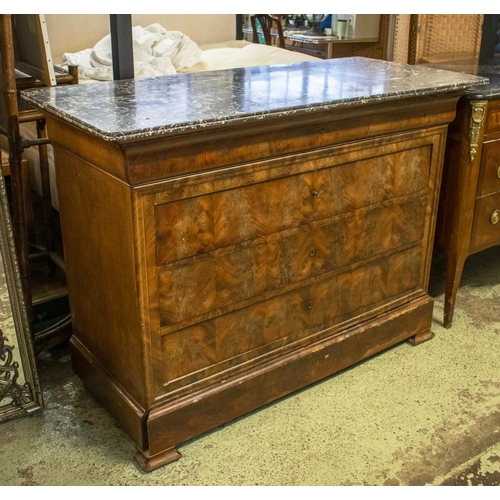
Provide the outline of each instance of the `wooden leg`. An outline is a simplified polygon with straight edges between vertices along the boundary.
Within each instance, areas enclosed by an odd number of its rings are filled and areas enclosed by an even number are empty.
[[[451,327],[454,312],[456,297],[463,271],[465,258],[454,258],[450,256],[447,261],[446,285],[445,290],[444,313],[444,319],[443,324],[446,329]]]
[[[39,162],[42,196],[43,223],[45,235],[45,246],[49,252],[53,252],[55,248],[53,226],[52,207],[50,183],[48,149],[46,144],[39,146]],[[45,124],[45,120],[37,120],[36,124],[37,128],[37,135],[38,139],[43,139],[47,138],[47,133]]]
[[[429,330],[428,330],[409,338],[408,341],[411,344],[415,346],[420,344],[431,339],[435,336],[435,334]]]
[[[173,462],[181,458],[182,455],[179,453],[175,447],[173,447],[151,456],[148,452],[138,451],[134,457],[134,459],[138,466],[145,472],[151,472],[163,466]]]

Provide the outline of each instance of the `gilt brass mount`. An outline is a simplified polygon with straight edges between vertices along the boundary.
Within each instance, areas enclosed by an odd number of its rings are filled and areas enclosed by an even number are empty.
[[[471,101],[472,111],[471,109],[470,128],[470,160],[473,161],[477,152],[479,141],[480,132],[483,124],[487,102],[488,101]]]

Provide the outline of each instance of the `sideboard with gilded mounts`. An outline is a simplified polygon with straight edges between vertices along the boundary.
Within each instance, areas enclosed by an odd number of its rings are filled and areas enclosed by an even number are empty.
[[[500,244],[500,64],[494,59],[481,61],[473,59],[444,62],[430,66],[487,77],[489,81],[489,85],[469,89],[466,96],[460,99],[457,108],[457,114],[449,129],[444,166],[438,219],[436,231],[436,247],[446,254],[447,260],[444,317],[444,327],[451,328],[457,294],[466,260],[468,256],[496,245]]]

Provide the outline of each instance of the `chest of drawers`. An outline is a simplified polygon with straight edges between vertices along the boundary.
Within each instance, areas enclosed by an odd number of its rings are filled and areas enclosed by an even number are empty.
[[[73,321],[73,368],[100,402],[113,414],[137,445],[136,462],[147,472],[178,458],[178,444],[335,373],[407,339],[417,344],[431,338],[432,300],[427,291],[446,134],[457,103],[471,77],[446,75],[379,61],[348,59],[178,76],[31,93],[28,98],[44,110],[54,149],[67,278]]]
[[[500,243],[500,98],[484,99],[464,97],[459,103],[456,117],[450,127],[445,158],[439,213],[436,232],[436,246],[447,255],[447,267],[444,314],[444,327],[451,328],[457,293],[466,257]]]
[[[64,145],[57,140],[61,127],[50,120],[58,170],[57,176],[73,322],[73,361],[76,372],[133,436],[140,450],[137,460],[146,471],[177,458],[177,444],[361,360],[409,337],[417,343],[431,337],[432,299],[426,294],[439,180],[446,128],[442,114],[426,119],[415,109],[418,120],[430,121],[433,126],[408,131],[399,120],[387,134],[366,138],[365,119],[312,114],[310,127],[285,126],[296,139],[275,155],[268,152],[283,146],[279,127],[274,133],[245,125],[223,153],[219,132],[193,134],[152,143],[125,144],[112,153],[112,165],[124,164],[130,178],[136,171],[157,178],[130,184],[104,171],[109,161],[105,154],[81,158],[102,148],[93,141],[80,151],[69,151],[81,143],[81,133],[65,124]],[[187,158],[178,165],[195,171],[158,176],[159,168],[174,168],[179,150]],[[445,102],[444,116],[451,118],[456,97]],[[399,105],[385,107],[385,117],[402,112]],[[205,168],[206,154],[214,168]],[[248,143],[239,151],[238,142]]]

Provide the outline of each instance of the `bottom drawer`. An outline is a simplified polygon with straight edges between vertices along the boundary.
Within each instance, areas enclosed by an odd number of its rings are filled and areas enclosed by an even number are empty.
[[[477,199],[476,202],[471,242],[469,253],[471,254],[485,249],[495,245],[500,244],[500,193],[496,193],[491,195],[485,196]]]

